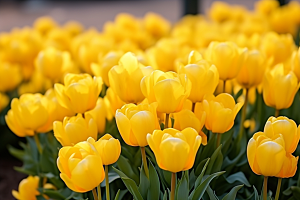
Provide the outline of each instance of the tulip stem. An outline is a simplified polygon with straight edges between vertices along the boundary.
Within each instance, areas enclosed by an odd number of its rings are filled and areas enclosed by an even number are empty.
[[[217,144],[216,148],[218,148],[220,146],[221,140],[221,136],[223,136],[219,133],[217,133]]]
[[[36,134],[34,134],[34,139],[37,146],[37,148],[40,154],[42,154],[42,150],[38,135]]]
[[[145,149],[145,147],[140,147],[141,151],[143,164],[145,173],[148,179],[149,179],[149,173],[147,163]]]
[[[96,189],[95,187],[92,191],[94,199],[95,200],[99,199],[97,197],[97,195]]]
[[[281,186],[282,178],[278,178],[278,181],[276,193],[275,200],[278,200],[279,198],[280,190]]]
[[[166,113],[165,121],[165,125],[164,129],[168,128],[169,116],[169,115],[170,114]]]
[[[101,191],[100,183],[97,187],[98,195],[98,200],[102,200]]]
[[[171,182],[171,195],[170,200],[174,200],[175,198],[175,193],[176,179],[176,173],[172,173]]]
[[[196,103],[193,102],[192,105],[192,112],[195,112],[195,109]]]
[[[245,99],[244,104],[242,109],[241,118],[240,124],[239,135],[238,134],[239,139],[241,139],[244,131],[244,122],[246,118],[246,113],[247,109],[248,99],[249,89],[246,89]]]
[[[268,178],[266,175],[264,178],[263,192],[263,200],[267,200],[267,184]]]
[[[275,117],[277,118],[279,115],[279,111],[281,110],[276,109],[275,112]]]
[[[106,200],[110,200],[109,184],[109,182],[108,169],[108,165],[105,165],[105,175],[106,189]]]

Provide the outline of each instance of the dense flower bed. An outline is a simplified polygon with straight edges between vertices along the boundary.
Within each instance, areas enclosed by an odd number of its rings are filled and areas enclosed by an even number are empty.
[[[232,6],[222,2],[214,2],[207,15],[186,16],[173,25],[158,14],[148,13],[142,19],[126,14],[119,14],[113,22],[107,22],[100,33],[93,28],[86,30],[78,22],[70,22],[62,26],[47,17],[37,19],[31,27],[15,28],[10,33],[0,33],[0,111],[11,131],[19,137],[26,137],[26,143],[20,143],[22,149],[8,148],[11,154],[23,161],[23,166],[15,170],[29,175],[27,179],[21,180],[18,191],[11,191],[14,197],[21,200],[46,199],[98,199],[173,200],[220,199],[224,200],[241,199],[300,199],[300,174],[297,170],[298,163],[300,131],[300,101],[299,97],[300,63],[299,35],[300,15],[300,4],[295,1],[280,7],[277,1],[263,0],[255,3],[255,11],[250,11],[241,6]]]

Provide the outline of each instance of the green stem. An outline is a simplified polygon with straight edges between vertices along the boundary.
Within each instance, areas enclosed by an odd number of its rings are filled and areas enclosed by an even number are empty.
[[[34,139],[37,146],[37,148],[40,154],[42,154],[42,150],[38,135],[36,134],[34,134]]]
[[[223,136],[219,133],[217,133],[217,144],[216,148],[218,148],[220,146],[221,140],[221,136]]]
[[[263,192],[263,200],[267,200],[267,185],[268,177],[265,176],[264,179]]]
[[[275,200],[278,200],[279,199],[280,191],[281,186],[282,178],[278,178],[278,181],[276,193]]]
[[[244,128],[244,122],[246,118],[246,113],[247,109],[248,99],[249,89],[246,89],[245,99],[244,104],[242,109],[241,118],[240,124],[239,135],[238,134],[239,139],[241,139],[243,134]]]
[[[171,195],[170,200],[174,200],[175,198],[175,193],[176,179],[176,173],[172,173],[171,182]]]
[[[169,115],[170,114],[166,113],[165,121],[165,125],[164,129],[168,128],[169,119]]]
[[[145,173],[148,179],[149,179],[149,173],[147,163],[145,149],[145,147],[140,147],[141,151],[143,164]]]
[[[192,103],[192,112],[195,112],[195,109],[196,103]]]
[[[92,191],[94,199],[95,200],[99,199],[97,197],[97,195],[96,189],[95,187]]]
[[[110,200],[109,184],[109,182],[108,169],[108,165],[105,165],[105,175],[106,189],[106,200]]]
[[[98,195],[98,200],[102,200],[101,191],[100,183],[97,187]]]
[[[279,111],[281,110],[276,109],[275,112],[275,117],[277,118],[279,115]]]

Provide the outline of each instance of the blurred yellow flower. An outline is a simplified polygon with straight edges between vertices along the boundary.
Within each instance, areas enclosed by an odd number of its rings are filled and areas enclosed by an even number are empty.
[[[36,196],[40,195],[39,191],[37,190],[39,185],[39,180],[41,179],[37,176],[28,176],[28,177],[22,180],[19,184],[18,191],[13,190],[12,193],[13,196],[18,200],[37,200]]]
[[[6,95],[0,92],[0,114],[4,108],[9,104],[9,97]]]
[[[21,71],[20,70],[20,66],[16,65],[17,64],[6,63],[0,62],[0,92],[5,92],[13,90],[21,83],[22,79]]]

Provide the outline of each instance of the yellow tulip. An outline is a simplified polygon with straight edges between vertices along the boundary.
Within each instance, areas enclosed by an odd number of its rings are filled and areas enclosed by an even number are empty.
[[[68,108],[76,113],[83,113],[87,111],[92,110],[96,105],[97,100],[100,93],[102,89],[103,82],[101,77],[96,77],[92,78],[89,74],[67,74],[64,79],[64,85],[57,83],[55,85],[55,90],[57,98],[59,102],[63,107]]]
[[[202,110],[197,108],[202,105],[201,104],[199,105],[197,104],[195,109],[195,113],[190,110],[186,109],[184,109],[179,112],[172,114],[172,115],[174,119],[174,128],[181,131],[182,130],[189,127],[194,128],[202,138],[202,144],[206,145],[207,143],[207,137],[202,131],[202,129],[205,123],[206,115],[206,113]],[[168,123],[171,124],[171,122]]]
[[[115,116],[118,129],[123,139],[128,145],[133,146],[139,146],[143,147],[148,145],[146,138],[147,134],[152,132],[157,129],[160,129],[158,122],[156,111],[157,106],[156,102],[151,104],[141,104],[137,105],[133,104],[125,104],[122,108],[117,110]]]
[[[11,103],[11,108],[5,117],[6,122],[9,128],[19,137],[32,136],[36,133],[47,132],[46,128],[43,126],[48,122],[49,116],[48,108],[50,104],[48,99],[40,94],[24,94],[18,99],[14,98]]]
[[[103,165],[110,165],[116,162],[118,159],[120,155],[121,151],[121,147],[120,143],[118,139],[114,139],[110,134],[106,134],[100,138],[94,145],[97,150],[99,153],[102,159]]]
[[[9,104],[9,97],[6,95],[2,93],[0,93],[0,114],[4,108]]]
[[[257,50],[251,50],[253,51],[249,51],[246,53],[244,62],[242,63],[242,67],[239,73],[236,78],[237,82],[244,88],[250,89],[248,88],[254,87],[260,84],[262,81],[267,65],[267,61],[263,54]]]
[[[118,63],[120,59],[123,55],[123,52],[119,51],[111,51],[105,55],[99,54],[98,63],[99,64],[93,63],[91,65],[91,69],[93,73],[95,76],[99,76],[103,78],[103,83],[104,81],[105,85],[109,87],[109,85],[110,87],[108,74],[111,68],[118,64]]]
[[[98,133],[103,134],[105,130],[106,125],[107,111],[108,113],[107,108],[103,99],[99,97],[97,101],[96,107],[94,109],[87,112],[84,114],[88,114],[92,115],[92,116],[94,120],[97,125],[97,127]]]
[[[164,113],[170,113],[179,112],[182,108],[185,101],[188,97],[190,93],[192,87],[191,82],[186,75],[183,74],[179,75],[174,72],[163,72],[158,70],[154,70],[150,75],[144,77],[141,82],[141,88],[143,93],[146,97],[148,99],[149,103],[156,102],[158,103],[157,111]]]
[[[267,15],[267,16],[271,14],[271,12],[272,12],[280,6],[280,5],[278,1],[270,0],[260,0],[255,3],[255,11],[262,14]]]
[[[72,37],[73,35],[73,37],[78,35],[83,32],[84,28],[79,22],[74,21],[71,21],[67,22],[65,25],[64,23],[63,29],[67,31]]]
[[[65,117],[63,121],[64,122],[56,121],[53,123],[53,127],[54,135],[59,142],[60,142],[62,146],[71,146],[76,144],[79,142],[85,141],[90,137],[97,139],[97,125],[91,114],[86,113],[84,118],[82,114],[77,114],[76,116],[70,117]]]
[[[41,71],[44,76],[55,82],[59,81],[68,68],[72,67],[72,65],[70,55],[67,51],[63,52],[52,47],[49,47],[39,53],[35,61],[35,66]]]
[[[139,63],[137,58],[130,52],[123,55],[119,61],[119,65],[114,66],[109,72],[109,82],[111,87],[115,93],[119,96],[121,100],[127,103],[139,103],[145,98],[141,90],[140,85],[141,79],[145,76],[151,73],[154,70],[150,67],[145,67],[140,63]]]
[[[161,16],[155,13],[149,12],[144,17],[144,22],[146,31],[150,33],[153,36],[158,39],[169,34],[171,27],[171,26],[170,22],[165,19]]]
[[[91,190],[98,186],[104,179],[105,175],[101,158],[95,147],[92,144],[96,142],[91,138],[86,141],[77,143],[75,146],[67,146],[60,149],[57,161],[57,165],[60,172],[60,176],[67,186],[67,187],[73,191],[83,193]]]
[[[278,110],[284,109],[290,107],[294,99],[294,97],[299,88],[298,80],[295,74],[291,71],[288,72],[284,70],[284,68],[283,64],[279,64],[273,69],[267,72],[266,73],[263,82],[263,97],[265,102],[267,106],[273,107]]]
[[[207,129],[212,131],[214,133],[224,133],[231,129],[233,127],[235,118],[237,114],[243,105],[244,104],[240,102],[236,104],[233,97],[229,94],[225,93],[222,93],[217,96],[211,95],[209,95],[205,96],[203,102],[202,107],[203,105],[203,109],[206,113],[206,120],[205,125]]]
[[[36,196],[40,195],[39,191],[37,190],[39,186],[39,182],[40,178],[37,176],[28,176],[28,177],[22,180],[19,184],[18,191],[13,190],[12,193],[13,196],[18,200],[37,200]]]
[[[61,28],[53,28],[55,29],[51,29],[47,35],[45,43],[46,48],[47,47],[53,47],[62,51],[69,51],[72,37],[69,32]]]
[[[276,177],[283,178],[289,178],[294,176],[297,170],[298,158],[299,158],[298,156],[296,157],[289,153],[287,153],[282,167],[280,172],[276,175]]]
[[[35,26],[33,27],[43,35],[45,35],[50,31],[58,26],[54,20],[52,18],[48,17],[41,17],[37,19],[36,19],[33,26]]]
[[[285,143],[285,149],[287,153],[293,153],[296,149],[298,145],[300,137],[300,125],[297,130],[297,124],[292,120],[281,116],[276,118],[274,117],[270,117],[266,123],[264,128],[264,132],[267,137],[271,138],[275,136],[273,135],[280,134],[283,136]]]
[[[211,6],[210,10],[209,11],[209,15],[212,20],[218,22],[223,22],[230,19],[231,17],[232,10],[230,5],[227,3],[219,1],[215,1]]]
[[[283,136],[280,134],[275,135],[271,138],[267,137],[263,132],[259,132],[254,134],[252,138],[249,140],[247,148],[247,155],[249,164],[253,172],[258,175],[269,176],[276,176],[281,170],[286,158],[285,144]]]
[[[125,102],[123,102],[111,88],[108,88],[106,92],[106,96],[104,97],[104,101],[107,108],[107,119],[110,120],[114,117],[115,114],[117,109],[120,109],[124,104],[125,106]]]
[[[151,134],[147,134],[147,140],[151,149],[154,152],[158,166],[162,169],[175,173],[180,171],[189,170],[194,164],[195,157],[202,140],[201,136],[199,136],[196,130],[192,128],[187,128],[181,131],[171,128],[167,128],[162,131],[160,130],[156,130]]]
[[[300,80],[300,49],[299,47],[298,51],[294,51],[291,58],[291,70],[294,72],[298,79],[299,82]]]
[[[212,42],[209,46],[206,51],[205,58],[217,67],[219,74],[219,78],[222,80],[229,80],[235,78],[238,74],[242,66],[243,61],[244,63],[245,54],[248,50],[246,48],[242,49],[238,47],[235,43],[231,42]]]
[[[219,74],[217,69],[214,65],[210,65],[207,61],[203,60],[203,59],[196,62],[191,61],[192,57],[196,52],[192,51],[189,56],[189,60],[188,65],[184,66],[179,69],[179,74],[186,74],[189,80],[191,81],[192,85],[190,96],[188,97],[193,103],[200,102],[202,101],[205,94],[213,94],[219,82]]]
[[[0,92],[5,92],[13,90],[19,85],[22,80],[22,77],[20,69],[18,65],[8,63],[4,63],[0,62]]]

